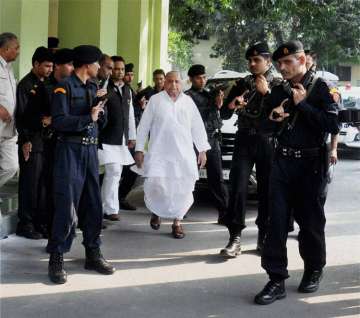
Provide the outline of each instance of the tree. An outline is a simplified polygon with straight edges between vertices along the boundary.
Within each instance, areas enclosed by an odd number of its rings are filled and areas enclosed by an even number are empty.
[[[170,31],[168,37],[168,53],[170,62],[176,67],[177,67],[181,70],[186,70],[191,66],[192,60],[192,44],[190,41],[186,40],[183,34],[179,32]]]
[[[319,66],[337,65],[341,62],[347,62],[360,63],[360,1],[356,0],[212,0],[170,0],[170,24],[176,31],[181,31],[184,39],[195,43],[197,38],[205,36],[215,36],[217,41],[213,48],[211,55],[215,57],[222,56],[224,60],[224,67],[241,71],[246,68],[246,62],[244,58],[244,52],[249,44],[259,41],[267,41],[272,49],[288,39],[300,39],[306,48],[310,48],[318,53],[319,59]]]

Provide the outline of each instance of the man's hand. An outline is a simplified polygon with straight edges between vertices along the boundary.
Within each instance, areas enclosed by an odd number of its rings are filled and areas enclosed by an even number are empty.
[[[11,122],[11,118],[12,119],[10,114],[6,108],[0,105],[0,119],[5,122],[7,123]]]
[[[134,140],[129,140],[128,143],[128,148],[132,149],[133,148],[135,147],[136,143],[136,141]]]
[[[298,84],[300,83],[293,85],[296,87],[292,88],[293,94],[293,98],[295,106],[296,105],[300,103],[301,101],[305,99],[306,95],[306,91],[302,84]]]
[[[248,94],[248,90],[247,90],[240,96],[235,97],[232,102],[228,105],[228,108],[232,110],[235,110],[243,108],[247,105],[247,101],[246,103],[244,96],[247,92]]]
[[[43,127],[47,127],[47,126],[51,125],[52,119],[51,121],[51,116],[44,116],[42,119],[42,123]]]
[[[207,151],[201,151],[203,152],[199,152],[198,157],[198,165],[201,167],[199,168],[204,168],[206,164],[207,159],[206,152]]]
[[[148,102],[146,98],[145,97],[144,95],[139,101],[139,104],[142,110],[144,110]]]
[[[99,89],[98,91],[97,89],[96,95],[97,97],[101,97],[107,94],[107,89]]]
[[[330,154],[330,164],[334,165],[336,164],[338,159],[337,154],[337,149],[331,149]]]
[[[100,101],[96,106],[91,109],[91,117],[94,123],[95,122],[98,120],[99,116],[100,113],[104,113],[104,110],[103,105],[104,105],[106,101]]]
[[[284,105],[288,100],[289,99],[284,99],[279,106],[273,109],[269,117],[270,120],[278,122],[282,122],[286,117],[289,117],[289,113],[286,113],[284,110]],[[274,113],[276,113],[275,117],[274,114]]]
[[[136,151],[134,157],[136,165],[139,169],[142,168],[144,160],[144,153],[140,151]]]
[[[30,154],[32,150],[32,144],[31,142],[27,142],[22,145],[22,149],[25,162],[26,161],[28,161],[30,156]]]
[[[269,88],[268,83],[264,75],[258,75],[255,81],[256,89],[260,94],[264,96],[265,95],[269,92]]]
[[[221,89],[217,95],[216,94],[215,101],[215,105],[216,105],[218,109],[222,109],[221,108],[223,105],[224,97],[224,93]]]

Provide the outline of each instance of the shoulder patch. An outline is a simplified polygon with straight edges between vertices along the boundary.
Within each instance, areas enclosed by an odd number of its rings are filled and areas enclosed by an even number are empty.
[[[63,88],[59,87],[55,89],[54,92],[55,93],[59,93],[66,94],[66,90]]]

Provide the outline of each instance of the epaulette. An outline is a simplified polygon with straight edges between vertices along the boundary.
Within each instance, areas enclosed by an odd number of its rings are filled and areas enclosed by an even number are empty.
[[[54,92],[55,94],[59,93],[67,95],[66,94],[66,90],[65,89],[61,87],[56,87],[58,88],[55,88]]]

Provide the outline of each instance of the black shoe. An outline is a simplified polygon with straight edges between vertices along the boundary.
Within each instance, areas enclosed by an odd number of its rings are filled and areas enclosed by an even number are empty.
[[[95,249],[86,249],[86,254],[85,269],[90,270],[94,270],[98,272],[99,273],[106,275],[110,275],[114,273],[115,272],[115,268],[109,263],[103,257],[99,248]]]
[[[265,234],[266,232],[262,230],[259,230],[258,235],[257,241],[257,245],[256,250],[260,253],[262,253],[264,246]]]
[[[67,279],[67,274],[65,270],[64,269],[64,265],[63,254],[61,253],[51,253],[50,256],[48,270],[48,275],[51,281],[57,284],[62,284],[66,283]]]
[[[105,214],[104,213],[103,218],[110,221],[116,221],[114,222],[120,221],[120,216],[117,214]]]
[[[31,225],[23,226],[19,226],[19,224],[16,231],[16,235],[30,239],[38,240],[43,238],[43,235],[35,230],[33,226]]]
[[[265,286],[263,290],[260,293],[255,296],[254,300],[256,304],[265,305],[266,305],[270,304],[279,299],[282,299],[286,297],[286,294],[284,281],[279,282],[273,281],[270,280]]]
[[[226,247],[220,251],[220,255],[224,256],[225,257],[234,258],[241,254],[241,247],[240,236],[233,236],[235,237],[230,237],[230,239]]]
[[[121,200],[120,203],[120,208],[124,210],[132,210],[132,211],[136,210],[136,207],[132,205],[127,201],[125,200]]]
[[[219,216],[217,222],[218,225],[226,225],[226,221],[224,216]]]
[[[48,226],[43,224],[40,225],[36,227],[36,232],[40,233],[44,239],[48,239],[49,237],[49,233]]]
[[[297,290],[301,293],[311,293],[317,291],[319,287],[323,272],[321,271],[323,270],[312,270],[314,271],[305,270],[300,284]]]

